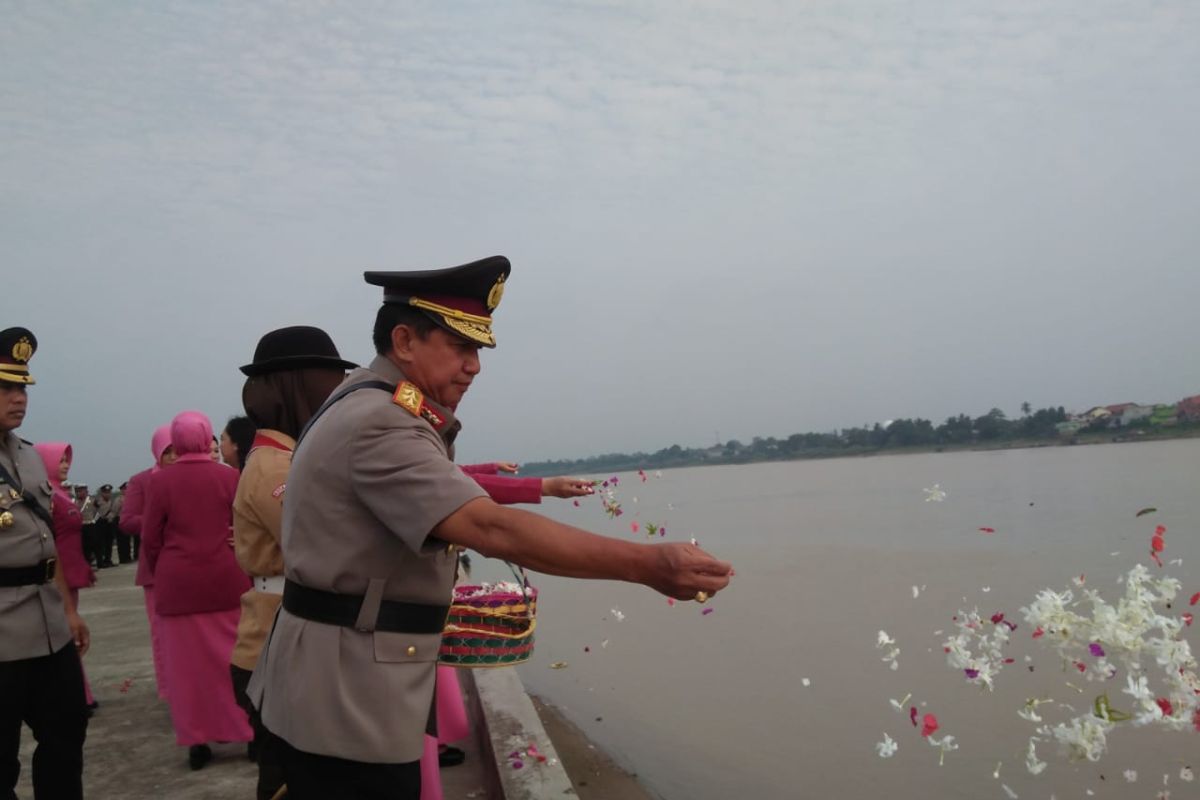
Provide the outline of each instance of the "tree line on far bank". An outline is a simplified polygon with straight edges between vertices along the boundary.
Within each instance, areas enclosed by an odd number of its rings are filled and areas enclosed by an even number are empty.
[[[965,414],[950,417],[939,425],[923,418],[897,419],[887,424],[877,423],[825,433],[796,433],[785,438],[755,437],[749,444],[734,440],[704,448],[686,448],[676,444],[652,453],[611,453],[582,459],[530,462],[522,465],[522,473],[528,475],[586,474],[716,464],[731,464],[855,455],[903,448],[930,449],[976,445],[1001,446],[1005,444],[1074,441],[1074,435],[1064,439],[1057,426],[1070,418],[1063,406],[1033,410],[1029,403],[1022,403],[1022,417],[1010,419],[997,407],[974,419]],[[1106,419],[1080,429],[1079,434],[1111,433]],[[1184,425],[1171,430],[1179,434],[1195,426]]]

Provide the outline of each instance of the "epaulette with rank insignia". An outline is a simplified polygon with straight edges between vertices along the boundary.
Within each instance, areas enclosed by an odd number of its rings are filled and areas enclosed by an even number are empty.
[[[426,403],[422,392],[413,384],[407,381],[401,381],[393,395],[393,402],[413,415],[423,419],[433,426],[435,430],[440,431],[446,425],[446,420]]]

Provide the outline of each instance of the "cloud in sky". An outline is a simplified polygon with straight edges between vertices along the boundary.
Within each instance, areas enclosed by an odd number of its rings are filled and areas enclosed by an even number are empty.
[[[275,325],[309,322],[329,328],[348,357],[367,360],[375,293],[359,282],[362,269],[438,267],[501,251],[515,261],[513,282],[497,321],[501,343],[465,404],[464,457],[527,459],[633,449],[842,426],[895,416],[981,413],[994,404],[1167,400],[1200,390],[1200,370],[1187,343],[1200,274],[1196,268],[1200,124],[1200,6],[1187,2],[854,2],[542,3],[136,3],[32,4],[8,10],[0,39],[0,233],[14,287],[5,323],[33,326],[43,342],[40,385],[25,435],[75,440],[81,469],[131,471],[142,462],[150,425],[185,407],[203,407],[219,421],[239,409],[240,373],[259,335]]]

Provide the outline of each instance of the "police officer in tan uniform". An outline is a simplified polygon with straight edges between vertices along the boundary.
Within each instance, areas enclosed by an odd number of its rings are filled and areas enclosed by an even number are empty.
[[[294,455],[284,502],[282,542],[286,578],[282,606],[248,689],[266,727],[284,741],[283,762],[289,800],[356,798],[419,798],[423,737],[431,716],[439,645],[454,581],[457,548],[468,548],[549,574],[639,582],[675,598],[703,601],[728,584],[731,567],[689,543],[642,544],[599,536],[525,511],[496,505],[453,461],[453,443],[461,428],[454,411],[480,369],[479,348],[494,346],[491,315],[499,303],[510,271],[508,259],[497,256],[450,269],[401,273],[366,273],[367,282],[385,287],[384,304],[378,312],[373,337],[377,355],[368,367],[352,371],[306,428]]]
[[[89,631],[72,605],[62,570],[58,570],[50,510],[52,490],[39,455],[13,431],[22,424],[27,408],[26,387],[35,382],[27,366],[37,347],[36,337],[23,327],[0,331],[0,796],[14,799],[20,768],[18,757],[22,723],[29,725],[38,744],[33,757],[32,780],[36,799],[71,800],[82,797],[82,749],[86,734],[87,712],[80,661],[89,644]]]

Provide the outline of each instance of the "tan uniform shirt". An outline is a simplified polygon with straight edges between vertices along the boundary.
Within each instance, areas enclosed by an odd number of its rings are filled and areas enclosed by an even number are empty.
[[[390,393],[367,387],[342,398],[317,420],[295,453],[284,502],[282,538],[286,577],[309,588],[367,597],[360,623],[374,624],[369,608],[378,598],[447,606],[451,599],[457,556],[429,534],[436,525],[485,491],[453,464],[451,445],[459,426],[449,411],[425,402],[443,422],[436,431],[432,423],[394,403]],[[303,620],[281,609],[247,691],[268,729],[302,751],[371,763],[401,763],[419,760],[433,699],[441,633],[417,634],[366,631]],[[352,371],[345,384],[376,380],[398,383],[404,376],[389,360],[378,356],[368,368]]]
[[[269,577],[283,575],[283,557],[280,546],[283,499],[295,441],[281,432],[263,429],[256,433],[277,443],[284,449],[270,446],[256,446],[250,452],[240,478],[233,508],[235,554],[242,569],[252,577]],[[233,665],[245,670],[253,670],[281,602],[281,595],[261,592],[252,588],[242,595],[237,641],[230,661]]]
[[[101,520],[111,522],[115,522],[117,518],[119,509],[115,507],[115,495],[110,495],[106,501],[101,494],[97,494],[94,498],[96,510],[96,520]]]
[[[16,587],[0,587],[0,661],[11,661],[50,655],[68,644],[72,637],[66,618],[63,599],[54,582]],[[13,486],[0,481],[0,512],[7,511],[13,515],[13,526],[0,530],[0,567],[27,567],[56,556],[54,537],[51,528],[30,509]],[[42,461],[33,448],[11,432],[0,434],[0,465],[49,512],[52,492]]]

